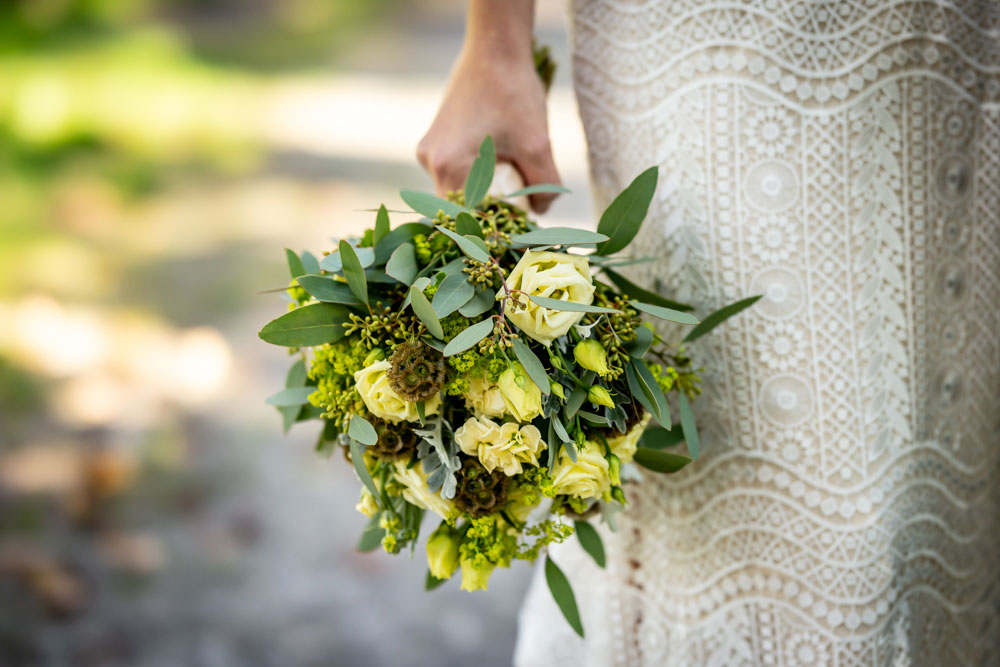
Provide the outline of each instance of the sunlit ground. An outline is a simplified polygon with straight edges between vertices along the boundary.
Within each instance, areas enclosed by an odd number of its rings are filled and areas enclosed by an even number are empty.
[[[341,458],[321,459],[312,450],[316,425],[301,425],[282,436],[278,414],[262,401],[280,385],[289,361],[284,350],[258,341],[256,329],[286,308],[279,294],[262,292],[288,284],[282,248],[324,250],[332,237],[354,234],[372,223],[371,207],[402,208],[398,188],[430,186],[413,159],[414,146],[433,116],[450,61],[459,47],[462,17],[452,2],[427,3],[420,13],[399,2],[383,2],[384,12],[352,18],[362,33],[332,57],[292,69],[238,68],[195,56],[183,29],[129,15],[125,28],[102,42],[0,50],[0,148],[13,158],[0,163],[0,665],[509,665],[518,604],[531,571],[525,566],[496,575],[488,594],[461,593],[454,582],[430,595],[423,592],[424,558],[355,553],[354,544],[366,519],[353,510],[360,486]],[[557,202],[546,223],[588,225],[585,154],[569,80],[561,2],[542,2],[539,33],[563,64],[551,95],[551,130],[563,179],[576,193]],[[320,2],[287,2],[292,22],[326,16]],[[219,18],[189,2],[193,34],[212,32]],[[285,44],[277,37],[260,48]]]

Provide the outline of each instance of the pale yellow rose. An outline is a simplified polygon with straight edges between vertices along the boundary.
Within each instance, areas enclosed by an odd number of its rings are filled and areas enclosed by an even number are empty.
[[[526,295],[537,296],[588,305],[593,301],[594,287],[587,257],[557,252],[527,250],[506,280],[508,288],[522,291]],[[527,307],[515,309],[508,307],[505,311],[506,317],[519,327],[529,337],[547,346],[555,339],[566,334],[583,317],[584,313],[554,310],[539,306],[529,299],[521,298]],[[505,294],[502,289],[497,295],[498,300]]]
[[[441,497],[440,493],[430,490],[427,484],[427,477],[424,473],[422,463],[409,468],[405,461],[394,461],[394,479],[404,486],[402,493],[404,499],[420,508],[432,511],[443,519],[447,518],[452,508],[452,502]]]
[[[402,421],[417,421],[419,417],[415,403],[407,401],[398,395],[390,386],[386,371],[392,367],[388,360],[377,361],[358,371],[354,375],[357,390],[370,413],[379,418],[395,423]],[[425,403],[425,415],[429,416],[437,413],[440,405],[440,396],[436,395]]]
[[[516,423],[507,423],[500,425],[486,418],[469,418],[455,434],[455,439],[464,453],[477,457],[483,466],[490,472],[499,468],[509,477],[523,472],[522,464],[538,465],[538,455],[546,446],[538,429],[532,425],[521,426]]]
[[[500,417],[505,414],[505,405],[499,387],[483,378],[474,378],[469,381],[469,388],[466,394],[466,404],[477,416]]]
[[[650,420],[650,416],[647,412],[643,417],[641,421],[624,434],[616,437],[610,438],[607,441],[612,453],[619,457],[623,463],[627,463],[633,460],[640,439],[644,431]]]
[[[600,497],[610,490],[611,484],[608,463],[604,456],[602,446],[592,441],[586,441],[583,447],[577,448],[577,461],[573,462],[565,449],[562,450],[552,475],[555,493],[575,496],[583,499]]]
[[[529,422],[542,413],[541,392],[539,388],[531,379],[520,362],[516,362],[498,377],[498,388],[508,414],[520,422]]]

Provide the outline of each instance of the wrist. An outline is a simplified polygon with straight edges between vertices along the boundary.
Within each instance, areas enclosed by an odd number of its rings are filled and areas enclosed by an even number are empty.
[[[470,0],[463,46],[463,54],[476,59],[487,59],[501,62],[508,65],[529,62],[533,63],[532,44],[534,0]]]

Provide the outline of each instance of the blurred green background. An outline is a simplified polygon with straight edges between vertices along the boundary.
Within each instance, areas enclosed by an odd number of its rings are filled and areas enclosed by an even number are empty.
[[[258,328],[285,308],[280,295],[260,292],[286,285],[283,247],[321,251],[336,237],[370,226],[372,206],[400,207],[398,188],[430,186],[413,159],[414,147],[432,118],[463,31],[462,4],[449,1],[347,0],[10,0],[0,3],[0,665],[415,665],[510,664],[518,605],[531,572],[526,566],[497,574],[488,594],[461,593],[454,582],[430,595],[422,591],[424,560],[353,552],[364,518],[353,510],[360,485],[341,459],[323,460],[312,452],[316,425],[301,425],[283,437],[278,414],[262,401],[282,383],[288,355],[257,340]],[[562,65],[550,98],[553,139],[565,182],[578,193],[561,199],[546,220],[575,225],[587,218],[585,152],[571,94],[562,2],[539,2],[537,32]]]

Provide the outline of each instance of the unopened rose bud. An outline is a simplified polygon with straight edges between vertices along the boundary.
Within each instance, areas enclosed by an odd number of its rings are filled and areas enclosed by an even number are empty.
[[[360,500],[356,506],[356,510],[361,513],[370,518],[374,516],[378,511],[378,506],[375,497],[366,489],[362,489],[361,497]]]
[[[617,487],[621,484],[620,474],[621,464],[620,458],[614,454],[610,454],[607,458],[609,466],[609,476],[612,484]]]
[[[551,383],[551,393],[558,397],[558,398],[565,401],[566,397],[562,385],[558,383]]]
[[[596,406],[603,406],[611,408],[615,408],[615,405],[610,394],[607,389],[599,385],[593,385],[588,392],[588,400]]]
[[[385,359],[385,354],[383,350],[379,348],[375,348],[369,352],[364,361],[364,367],[367,367],[377,362]]]
[[[614,486],[611,491],[611,495],[614,500],[618,502],[622,505],[626,505],[626,498],[624,492],[620,486]]]
[[[442,522],[429,538],[426,547],[428,565],[431,573],[435,578],[444,580],[450,578],[457,568],[459,561],[459,545],[461,538],[460,534],[450,528],[446,523]]]
[[[577,344],[574,349],[574,357],[576,361],[582,368],[596,372],[603,378],[610,372],[607,363],[607,353],[604,348],[597,340],[590,338],[582,341]]]

